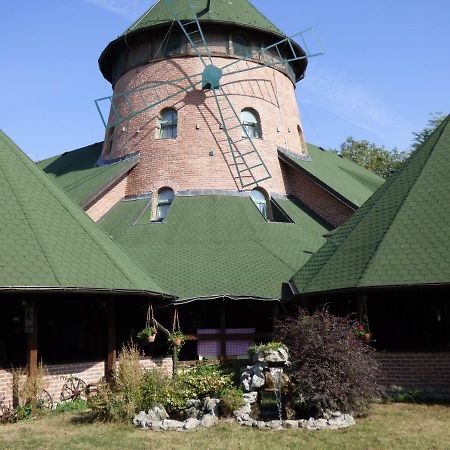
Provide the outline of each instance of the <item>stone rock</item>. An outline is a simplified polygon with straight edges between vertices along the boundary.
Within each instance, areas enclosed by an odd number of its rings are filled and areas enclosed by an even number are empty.
[[[252,366],[247,366],[247,367],[241,374],[241,384],[244,392],[249,392],[251,389],[252,370]]]
[[[187,418],[193,418],[197,419],[201,417],[202,413],[203,406],[201,400],[195,399],[191,399],[186,402],[186,406],[185,413]]]
[[[183,428],[185,424],[184,422],[177,421],[175,420],[167,419],[162,421],[161,425],[161,429],[165,431],[174,431],[183,429]]]
[[[164,407],[164,406],[160,405],[156,405],[148,411],[147,418],[148,416],[148,420],[155,421],[160,421],[164,420],[169,419],[169,416],[167,412]]]
[[[343,414],[339,412],[335,412],[331,413],[328,412],[323,415],[329,418],[321,418],[317,419],[311,418],[308,420],[302,420],[298,421],[299,427],[304,428],[311,430],[335,430],[349,427],[355,424],[355,420],[351,415],[347,414]]]
[[[256,364],[253,366],[253,372],[251,380],[251,390],[259,389],[260,388],[264,386],[265,382],[264,367],[260,364]]]
[[[243,398],[245,402],[251,405],[257,402],[258,393],[255,391],[252,392],[246,393],[243,394]]]
[[[282,429],[282,424],[284,423],[280,420],[274,420],[267,422],[267,427],[273,429]]]
[[[289,357],[288,350],[283,347],[278,348],[280,349],[272,350],[267,350],[255,353],[255,360],[259,362],[272,363],[276,362],[281,363],[288,363]]]
[[[154,431],[160,431],[162,430],[162,426],[163,422],[161,421],[149,421],[146,428],[150,429]]]
[[[256,424],[257,427],[261,429],[263,429],[267,427],[267,423],[264,421],[257,421]]]
[[[134,417],[133,422],[134,425],[142,428],[146,428],[146,424],[150,419],[147,414],[143,411],[141,411]]]
[[[241,423],[242,426],[251,427],[253,427],[256,422],[252,419],[248,420],[246,420],[242,422]]]
[[[198,419],[194,418],[188,418],[184,423],[184,430],[188,430],[189,431],[197,429],[200,424],[200,422]]]
[[[202,408],[201,407],[201,400],[197,399],[189,399],[191,400],[187,400],[186,405],[187,408],[194,407],[198,409]]]
[[[200,422],[200,426],[205,428],[209,428],[215,425],[218,421],[217,417],[212,414],[206,414],[208,415],[204,415]]]
[[[251,412],[251,405],[250,403],[246,403],[246,404],[237,410],[233,411],[233,413],[236,417],[240,417],[249,416]]]
[[[221,400],[208,397],[207,396],[204,400],[203,407],[203,411],[205,415],[211,414],[215,416],[215,417],[219,417],[219,405],[220,401]]]
[[[282,424],[283,428],[290,429],[297,429],[299,426],[299,424],[297,420],[284,420]]]

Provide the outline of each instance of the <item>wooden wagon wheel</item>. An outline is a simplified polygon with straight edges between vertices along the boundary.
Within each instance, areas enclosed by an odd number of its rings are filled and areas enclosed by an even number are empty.
[[[87,395],[86,396],[87,384],[83,380],[77,377],[69,377],[64,384],[61,393],[60,398],[62,402],[73,401],[80,398],[84,400],[86,399]]]
[[[37,402],[37,406],[38,408],[42,408],[50,410],[54,410],[54,402],[52,397],[48,391],[46,390],[42,390],[40,394],[38,396]]]

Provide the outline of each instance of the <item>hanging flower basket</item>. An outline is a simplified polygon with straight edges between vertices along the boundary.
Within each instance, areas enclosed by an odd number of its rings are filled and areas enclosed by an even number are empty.
[[[156,336],[157,332],[155,327],[146,327],[137,334],[137,338],[142,341],[145,341],[151,343],[155,341]]]
[[[179,331],[177,331],[169,335],[168,340],[172,347],[174,347],[178,348],[182,347],[185,341],[185,337],[183,333]]]

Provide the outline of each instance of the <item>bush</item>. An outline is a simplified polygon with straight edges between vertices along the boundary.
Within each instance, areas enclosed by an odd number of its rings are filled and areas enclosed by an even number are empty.
[[[219,366],[199,365],[180,373],[174,379],[168,379],[165,374],[157,370],[153,370],[146,373],[142,385],[142,399],[140,405],[140,410],[147,410],[158,404],[162,404],[170,415],[178,415],[185,409],[187,401],[191,399],[202,399],[208,396],[219,398],[223,393],[235,388],[232,379],[231,375],[223,374]]]
[[[232,388],[234,389],[229,389],[223,392],[220,396],[220,404],[223,414],[227,415],[231,415],[233,411],[237,410],[245,405],[245,402],[243,398],[243,393],[241,389]]]
[[[145,372],[139,363],[141,355],[136,345],[132,343],[123,347],[119,355],[117,364],[112,376],[112,381],[108,384],[100,385],[96,395],[88,398],[88,405],[91,409],[95,418],[102,421],[122,422],[130,420],[134,415],[140,404],[142,399],[142,386]]]
[[[325,410],[330,409],[359,415],[366,413],[370,402],[374,397],[379,395],[380,391],[376,383],[378,376],[378,369],[374,354],[374,350],[354,334],[355,323],[348,318],[332,316],[325,308],[310,315],[307,311],[299,310],[298,318],[288,318],[277,323],[276,330],[279,339],[289,348],[292,365],[291,370],[291,378],[297,403],[310,414],[321,416]]]

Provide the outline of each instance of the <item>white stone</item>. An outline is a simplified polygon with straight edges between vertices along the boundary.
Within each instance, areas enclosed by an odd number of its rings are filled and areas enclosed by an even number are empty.
[[[267,423],[267,427],[273,429],[282,429],[282,421],[280,420],[273,420],[268,422]]]
[[[180,430],[184,427],[185,423],[179,421],[168,419],[167,420],[163,420],[161,425],[161,429],[167,431],[171,431]]]
[[[200,421],[198,419],[192,418],[188,418],[184,423],[184,430],[195,430],[200,425]]]
[[[204,415],[200,422],[200,426],[204,427],[205,428],[209,428],[215,425],[218,421],[217,417],[211,414],[206,414],[208,415]]]
[[[256,403],[258,395],[259,394],[255,391],[253,392],[251,392],[243,394],[243,398],[245,402],[251,405],[252,404]]]
[[[284,420],[282,424],[283,428],[290,429],[297,429],[299,426],[299,424],[297,420]]]

